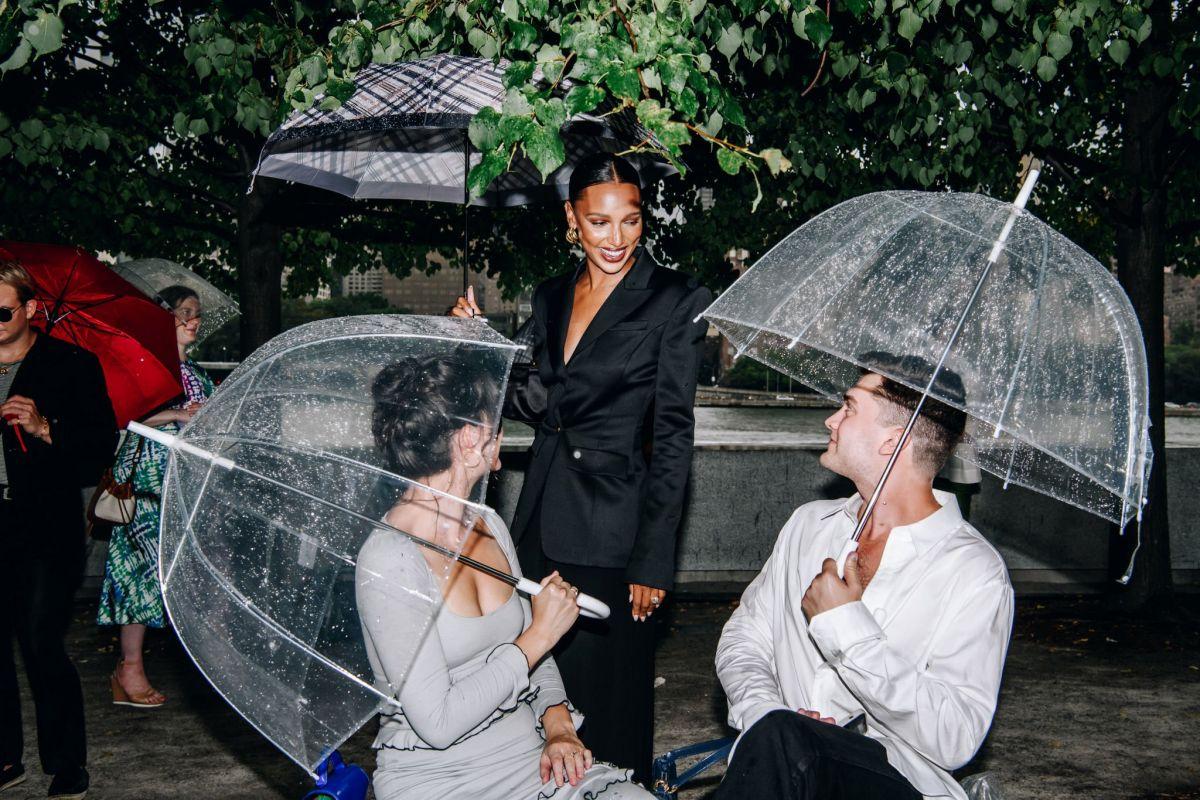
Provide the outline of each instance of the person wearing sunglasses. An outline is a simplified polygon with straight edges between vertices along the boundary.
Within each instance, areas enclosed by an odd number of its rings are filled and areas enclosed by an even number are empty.
[[[139,436],[126,436],[112,466],[113,480],[132,484],[136,508],[129,523],[112,527],[97,617],[98,625],[120,625],[120,659],[109,679],[114,705],[146,709],[164,705],[167,697],[151,685],[144,668],[144,641],[147,627],[161,629],[167,625],[158,577],[158,544],[162,485],[169,457],[169,449]],[[177,285],[161,289],[157,295],[175,316],[176,343],[181,365],[181,381],[185,391],[177,401],[142,420],[143,424],[171,433],[178,433],[215,389],[207,373],[188,355],[188,350],[197,340],[203,315],[198,294],[188,287]]]
[[[0,563],[4,563],[4,580],[0,581],[0,791],[24,781],[22,721],[13,643],[19,644],[36,709],[38,751],[43,771],[52,776],[48,797],[78,800],[88,793],[84,708],[80,680],[64,646],[75,594],[86,562],[81,487],[96,485],[116,445],[116,422],[99,361],[92,353],[37,331],[30,323],[37,309],[32,281],[20,264],[0,260],[0,436]]]

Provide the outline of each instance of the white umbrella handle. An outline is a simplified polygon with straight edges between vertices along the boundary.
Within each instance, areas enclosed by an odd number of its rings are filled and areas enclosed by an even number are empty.
[[[131,432],[152,440],[172,449],[177,449],[206,460],[216,465],[231,470],[236,466],[230,459],[216,455],[192,444],[175,435],[164,432],[134,421],[127,424],[127,429]]]
[[[581,615],[596,619],[607,619],[611,613],[607,604],[589,595],[581,593],[576,598]],[[532,597],[537,595],[543,590],[541,585],[526,578],[521,578],[515,586],[518,590]]]
[[[851,538],[846,541],[841,550],[837,558],[837,573],[840,578],[844,578],[845,574],[845,565],[850,554],[856,552],[859,544],[857,540]]]

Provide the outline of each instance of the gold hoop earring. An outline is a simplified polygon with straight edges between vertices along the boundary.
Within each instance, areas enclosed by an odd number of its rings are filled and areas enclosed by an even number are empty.
[[[580,238],[578,228],[573,226],[569,226],[565,234],[565,240],[572,245],[580,245]]]
[[[464,455],[464,464],[469,469],[477,468],[483,461],[483,457],[481,453],[469,449],[468,454],[475,456],[475,460],[472,462],[468,462]]]

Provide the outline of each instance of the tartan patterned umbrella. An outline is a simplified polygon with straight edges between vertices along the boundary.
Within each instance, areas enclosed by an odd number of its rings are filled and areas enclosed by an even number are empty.
[[[389,199],[466,203],[467,158],[473,167],[482,157],[472,152],[466,130],[473,116],[485,106],[499,110],[505,95],[502,79],[507,64],[471,57],[439,55],[411,62],[369,65],[357,75],[355,93],[334,110],[310,109],[294,113],[267,141],[255,173],[335,191],[352,198]],[[567,161],[545,181],[528,157],[515,158],[512,169],[495,180],[482,197],[469,199],[472,205],[507,207],[564,197],[571,169],[581,157],[597,151],[621,152],[648,140],[652,146],[657,142],[629,109],[606,115],[599,108],[595,113],[575,116],[562,129]],[[633,153],[632,159],[647,183],[676,172],[664,157]],[[564,81],[563,92],[571,87]]]

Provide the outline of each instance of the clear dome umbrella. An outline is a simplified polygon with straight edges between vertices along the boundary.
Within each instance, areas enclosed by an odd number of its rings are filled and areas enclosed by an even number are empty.
[[[130,429],[163,442],[172,448],[161,501],[160,578],[165,605],[188,654],[220,694],[262,734],[316,778],[320,764],[384,705],[395,704],[400,687],[377,680],[370,665],[355,593],[365,587],[388,598],[388,625],[411,644],[410,663],[443,599],[437,582],[448,574],[469,531],[501,524],[493,511],[483,504],[484,478],[460,496],[417,483],[414,476],[401,475],[377,443],[373,428],[379,415],[373,387],[382,369],[399,364],[419,376],[453,360],[457,376],[445,391],[471,393],[473,411],[450,426],[477,425],[494,440],[505,384],[516,346],[477,321],[415,316],[361,316],[320,321],[291,330],[266,343],[237,368],[176,438],[133,422]],[[422,538],[382,522],[387,511],[413,491],[432,494],[440,508],[437,540]],[[369,536],[380,531],[403,538],[402,563],[389,564],[385,575],[356,570],[359,551]],[[445,445],[446,427],[410,419],[403,430],[412,452]],[[539,585],[492,572],[526,593],[537,593]],[[407,407],[404,387],[386,400],[392,407]]]
[[[200,302],[203,315],[197,344],[207,338],[240,315],[238,304],[224,292],[196,273],[177,263],[159,257],[118,262],[113,268],[120,276],[136,287],[149,298],[166,306],[159,293],[168,287],[183,286],[196,292]]]
[[[1149,433],[1147,363],[1142,337],[1132,306],[1112,274],[1093,257],[1024,209],[1038,172],[1032,171],[1015,203],[1005,203],[977,194],[897,191],[866,194],[829,209],[782,239],[702,314],[744,353],[834,399],[856,382],[862,368],[875,371],[966,412],[975,464],[1005,481],[1049,495],[1121,525],[1140,517],[1152,461]],[[874,502],[870,501],[853,539],[860,535]],[[890,356],[911,357],[900,367],[891,366]],[[947,369],[961,378],[962,385],[947,380]]]

